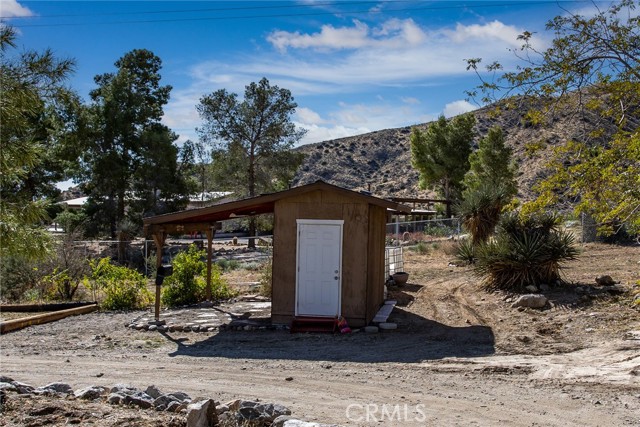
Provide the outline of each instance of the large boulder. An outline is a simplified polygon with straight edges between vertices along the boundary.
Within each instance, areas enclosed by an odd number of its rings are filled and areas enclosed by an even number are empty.
[[[198,402],[192,403],[187,406],[187,427],[214,427],[218,424],[218,420],[216,410],[215,411],[216,405],[212,398]]]

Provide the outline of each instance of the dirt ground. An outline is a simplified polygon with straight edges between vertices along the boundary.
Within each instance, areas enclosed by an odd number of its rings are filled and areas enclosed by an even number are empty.
[[[146,332],[129,329],[124,326],[145,313],[111,313],[97,312],[0,336],[0,373],[37,387],[59,380],[78,388],[93,385],[111,386],[123,382],[143,389],[152,383],[166,391],[185,391],[193,397],[210,397],[222,402],[237,398],[276,402],[289,407],[296,418],[348,426],[467,426],[471,425],[556,426],[607,426],[640,425],[640,312],[631,306],[630,295],[613,296],[596,292],[594,277],[607,274],[630,289],[640,277],[640,247],[584,245],[582,256],[566,268],[567,286],[547,292],[551,307],[541,310],[513,310],[507,294],[485,292],[469,268],[452,266],[444,243],[424,254],[406,253],[405,270],[411,274],[408,284],[390,292],[399,302],[390,319],[398,323],[397,331],[375,334],[356,333],[347,335],[295,334],[277,330],[194,332]],[[53,425],[64,425],[72,418],[64,416],[66,410],[84,423],[96,426],[132,425],[178,425],[164,414],[65,400]],[[55,403],[37,398],[26,404],[10,400],[0,418],[0,425],[27,425],[29,413]],[[592,297],[576,291],[577,285],[586,285]]]

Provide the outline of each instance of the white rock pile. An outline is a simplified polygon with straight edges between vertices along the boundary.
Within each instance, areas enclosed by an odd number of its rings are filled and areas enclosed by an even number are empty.
[[[185,427],[213,427],[221,425],[227,426],[278,427],[337,427],[334,425],[310,423],[291,417],[291,410],[281,404],[258,402],[238,399],[220,405],[212,399],[198,399],[194,401],[187,393],[181,392],[162,393],[156,386],[151,385],[143,391],[127,384],[117,384],[110,388],[99,386],[90,386],[74,391],[71,385],[60,382],[51,383],[41,387],[36,387],[16,381],[9,377],[0,374],[0,408],[9,393],[53,396],[65,399],[78,399],[96,401],[101,400],[113,405],[121,405],[145,410],[166,411],[185,415]]]

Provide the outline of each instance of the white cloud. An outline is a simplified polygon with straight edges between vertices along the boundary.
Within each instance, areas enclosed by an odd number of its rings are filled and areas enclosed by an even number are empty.
[[[302,139],[301,144],[313,143],[366,133],[378,130],[422,123],[434,120],[435,116],[425,114],[421,111],[410,106],[385,102],[366,104],[350,104],[343,102],[338,102],[336,108],[328,112],[322,123],[309,122],[302,120],[301,116],[297,116],[296,125],[307,130],[307,135]]]
[[[310,109],[305,107],[301,107],[296,110],[296,114],[298,119],[303,123],[311,125],[316,125],[321,124],[326,122],[319,114],[314,111]]]
[[[288,48],[299,49],[334,50],[357,49],[367,47],[384,47],[389,48],[407,46],[415,46],[425,41],[426,35],[412,19],[401,20],[397,19],[390,19],[377,28],[372,29],[366,24],[355,19],[352,27],[341,27],[337,28],[331,25],[322,25],[320,32],[309,34],[303,34],[299,32],[291,32],[279,30],[271,33],[267,36],[267,40],[277,49],[281,52],[285,52]]]
[[[317,33],[274,31],[266,39],[275,48],[271,51],[259,50],[250,54],[238,53],[231,62],[205,61],[192,67],[189,71],[192,82],[190,87],[174,91],[163,120],[180,134],[195,133],[191,130],[201,124],[195,106],[201,96],[222,88],[241,95],[248,83],[266,76],[271,83],[290,90],[300,106],[295,117],[296,122],[309,131],[303,142],[314,142],[392,127],[405,126],[432,120],[443,107],[431,105],[422,107],[418,96],[392,97],[385,93],[385,97],[373,98],[370,104],[342,104],[328,110],[321,110],[309,102],[310,97],[318,95],[369,93],[377,89],[429,87],[436,84],[437,79],[452,79],[469,76],[464,59],[478,57],[501,61],[507,70],[517,61],[509,50],[520,44],[515,38],[524,30],[496,21],[481,25],[461,25],[431,29],[421,28],[412,20],[390,19],[374,28],[355,20],[352,26],[342,27],[322,26]],[[472,105],[464,101],[454,101],[444,107],[444,115],[451,116],[475,109]]]
[[[446,105],[443,111],[444,116],[448,118],[456,116],[477,109],[478,107],[464,100],[459,100],[446,104]]]
[[[403,97],[401,99],[403,103],[411,105],[417,105],[421,103],[417,98],[411,97]]]
[[[2,0],[0,4],[0,15],[5,18],[20,17],[27,17],[35,15],[30,9],[26,7],[19,4],[17,0]]]

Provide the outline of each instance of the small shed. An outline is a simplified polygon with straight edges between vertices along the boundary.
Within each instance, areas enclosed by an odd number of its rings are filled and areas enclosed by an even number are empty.
[[[268,213],[274,213],[272,291],[272,323],[289,323],[296,317],[329,317],[344,316],[351,325],[357,327],[365,325],[373,319],[383,301],[385,277],[385,249],[386,227],[391,212],[411,212],[411,207],[318,181],[314,183],[279,192],[203,208],[146,218],[144,222],[147,234],[153,235],[157,245],[162,246],[167,233],[198,231],[207,232],[210,264],[211,244],[217,222],[238,217]]]

